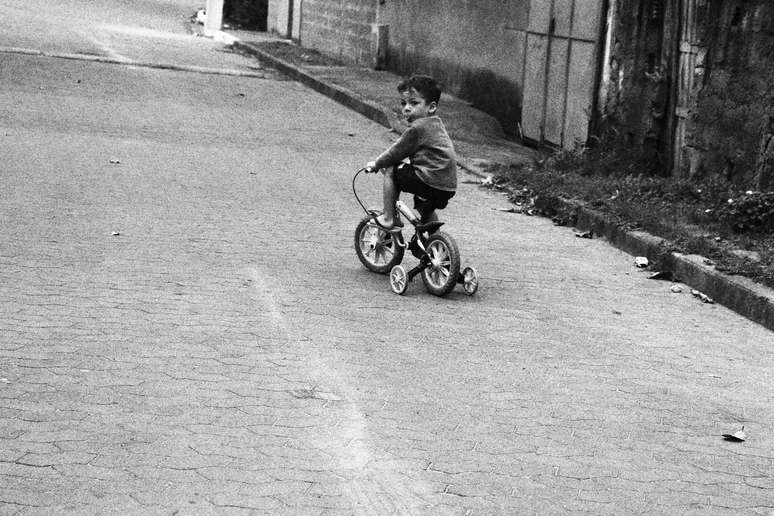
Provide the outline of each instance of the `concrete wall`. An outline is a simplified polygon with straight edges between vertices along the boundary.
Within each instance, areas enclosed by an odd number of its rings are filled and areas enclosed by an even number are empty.
[[[521,117],[525,43],[530,0],[437,0],[431,1],[385,0],[379,9],[378,23],[389,24],[388,68],[400,74],[426,73],[434,76],[444,84],[446,90],[471,102],[476,106],[498,118],[506,131],[514,132]]]
[[[268,31],[278,33],[278,28],[277,23],[281,0],[268,0],[267,28]]]
[[[439,0],[427,1],[405,0],[303,0],[301,24],[301,44],[355,64],[371,66],[375,57],[372,46],[372,23],[389,24],[389,45],[387,53],[387,68],[402,75],[421,73],[433,75],[443,84],[446,91],[470,101],[476,106],[498,118],[508,132],[515,133],[521,116],[522,90],[526,33],[530,0]]]
[[[300,31],[302,45],[349,62],[368,66],[371,62],[371,24],[375,22],[378,0],[303,0]]]

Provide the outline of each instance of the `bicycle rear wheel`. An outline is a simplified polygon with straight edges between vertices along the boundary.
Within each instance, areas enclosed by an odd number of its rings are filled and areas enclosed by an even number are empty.
[[[431,235],[427,241],[426,251],[430,259],[430,263],[422,272],[422,279],[428,292],[437,296],[446,296],[456,285],[460,269],[460,257],[456,241],[447,233],[439,231]]]

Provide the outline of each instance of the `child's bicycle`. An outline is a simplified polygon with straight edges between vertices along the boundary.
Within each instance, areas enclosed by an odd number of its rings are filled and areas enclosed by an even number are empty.
[[[437,296],[444,296],[453,290],[455,284],[461,284],[466,294],[473,295],[478,287],[478,275],[474,267],[466,267],[460,272],[460,254],[455,240],[448,234],[438,230],[445,222],[435,221],[422,224],[418,213],[398,199],[396,205],[397,211],[413,225],[415,232],[407,244],[404,239],[400,227],[389,230],[383,228],[374,221],[381,211],[367,209],[358,196],[355,183],[359,174],[368,169],[362,168],[356,172],[353,178],[353,193],[366,215],[357,225],[354,236],[356,253],[362,264],[371,271],[382,274],[389,272],[390,286],[394,292],[401,295],[405,293],[411,280],[417,275],[421,274],[423,282],[428,292]],[[419,264],[407,272],[401,264],[406,248],[419,260]]]

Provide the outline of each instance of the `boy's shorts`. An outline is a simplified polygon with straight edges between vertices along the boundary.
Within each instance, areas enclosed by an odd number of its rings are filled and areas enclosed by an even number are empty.
[[[455,195],[455,191],[445,191],[434,188],[426,184],[419,179],[413,166],[408,163],[402,163],[394,167],[394,176],[395,183],[400,191],[414,194],[414,208],[423,212],[430,212],[436,209],[444,209],[447,205],[449,200]]]

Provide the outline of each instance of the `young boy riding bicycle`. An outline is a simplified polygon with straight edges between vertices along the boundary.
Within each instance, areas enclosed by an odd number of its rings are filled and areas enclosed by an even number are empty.
[[[377,225],[387,230],[403,226],[395,207],[401,191],[414,194],[414,207],[420,212],[422,224],[438,219],[434,210],[444,208],[455,194],[457,186],[457,171],[455,150],[443,123],[436,113],[442,91],[435,80],[429,76],[415,75],[398,85],[403,113],[410,125],[397,140],[375,160],[368,163],[365,168],[370,172],[383,171],[383,213],[374,219]]]

